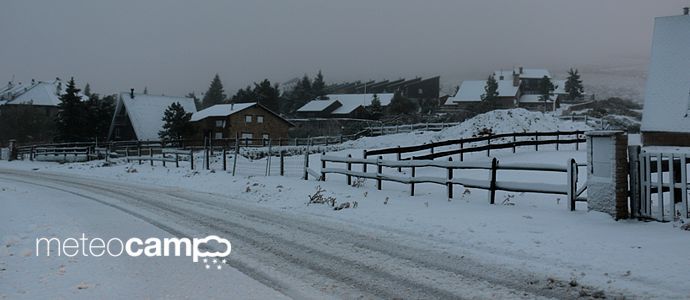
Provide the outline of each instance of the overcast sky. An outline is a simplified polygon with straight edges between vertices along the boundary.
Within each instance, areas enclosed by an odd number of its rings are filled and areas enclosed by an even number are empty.
[[[628,60],[645,60],[649,55],[654,17],[681,14],[681,7],[690,5],[690,0],[508,0],[504,1],[420,0],[258,0],[198,1],[176,0],[128,0],[106,1],[84,0],[3,0],[0,4],[0,82],[23,81],[74,77],[81,84],[89,82],[96,92],[109,93],[147,86],[150,93],[173,95],[205,92],[214,73],[219,73],[229,95],[238,88],[265,78],[279,82],[322,69],[328,82],[362,79],[390,79],[440,74],[444,80],[487,75],[495,69],[519,65],[559,69],[623,63]]]

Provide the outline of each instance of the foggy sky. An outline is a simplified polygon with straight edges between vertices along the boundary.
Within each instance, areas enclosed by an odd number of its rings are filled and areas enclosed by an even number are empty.
[[[146,86],[150,93],[173,95],[205,92],[214,73],[220,74],[227,94],[234,94],[236,89],[266,78],[278,82],[322,69],[328,82],[363,79],[390,79],[440,74],[443,81],[488,75],[493,70],[517,65],[563,69],[573,66],[582,68],[616,64],[628,60],[646,60],[649,55],[654,17],[681,14],[681,7],[690,5],[688,0],[508,0],[504,1],[418,0],[272,0],[185,1],[181,0],[129,0],[107,1],[83,0],[3,0],[0,4],[0,86],[15,77],[16,81],[43,80],[74,77],[81,86],[88,81],[95,92],[107,94],[134,88],[140,91]]]

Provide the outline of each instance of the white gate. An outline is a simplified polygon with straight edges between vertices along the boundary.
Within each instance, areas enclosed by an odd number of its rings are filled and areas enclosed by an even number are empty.
[[[645,149],[634,151],[635,147],[630,147],[631,167],[631,208],[633,216],[654,219],[660,221],[671,221],[690,218],[690,208],[688,204],[688,192],[690,188],[687,177],[690,160],[690,149],[685,150],[666,148],[655,148]]]

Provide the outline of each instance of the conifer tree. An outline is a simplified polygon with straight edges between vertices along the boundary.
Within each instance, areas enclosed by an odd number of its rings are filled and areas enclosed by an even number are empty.
[[[556,87],[552,82],[550,78],[546,76],[543,76],[539,83],[539,89],[540,99],[544,104],[543,109],[544,113],[547,109],[547,102],[551,99],[551,95],[555,89]]]
[[[381,102],[377,94],[374,94],[370,105],[368,108],[370,113],[374,119],[377,119],[381,116],[382,112],[382,107]]]
[[[485,92],[485,93],[481,95],[481,100],[484,101],[493,101],[497,99],[499,95],[498,88],[498,83],[495,78],[493,74],[487,78],[487,80],[484,88]]]
[[[325,84],[321,69],[319,71],[316,77],[315,77],[311,86],[311,93],[316,99],[316,97],[320,97],[325,95]]]
[[[216,74],[213,79],[210,85],[208,90],[204,96],[202,102],[201,109],[202,109],[218,104],[224,103],[226,99],[226,95],[224,93],[223,86],[218,74]]]
[[[163,140],[179,140],[190,134],[193,130],[190,121],[192,114],[185,111],[181,104],[178,101],[170,105],[166,110],[162,119],[164,121],[163,130],[159,131],[159,137]]]
[[[77,88],[73,78],[71,78],[67,85],[66,92],[60,96],[60,102],[58,106],[59,109],[56,120],[57,135],[59,140],[69,142],[85,140],[89,138],[86,132],[88,125],[87,107],[79,95],[80,89]]]
[[[579,71],[576,69],[571,68],[568,73],[568,77],[565,83],[565,91],[568,95],[568,100],[575,100],[580,98],[583,96],[584,90],[580,76]]]

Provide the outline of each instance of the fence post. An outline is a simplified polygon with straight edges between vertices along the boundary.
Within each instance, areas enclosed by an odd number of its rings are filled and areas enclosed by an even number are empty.
[[[464,151],[463,153],[464,146],[464,142],[461,141],[460,144],[460,160],[461,162],[464,161]]]
[[[284,155],[284,151],[281,146],[281,148],[279,153],[280,165],[280,176],[284,176],[285,174],[285,168]]]
[[[640,168],[640,162],[639,158],[641,150],[641,146],[637,145],[628,146],[629,175],[630,185],[630,198],[631,218],[639,217],[640,214],[639,209],[641,201],[640,200],[641,193],[640,176],[641,175]]]
[[[325,174],[324,169],[326,169],[326,160],[324,160],[325,152],[323,152],[321,156],[321,160],[322,164],[321,169],[322,167],[321,174],[321,179],[322,181],[326,181],[326,172]]]
[[[365,161],[362,168],[363,172],[363,173],[367,173],[367,169],[368,165]],[[366,148],[364,151],[363,149],[363,158],[366,160],[368,156]]]
[[[304,171],[303,178],[304,180],[308,180],[308,170],[307,170],[309,166],[309,155],[308,151],[305,151],[304,158]]]
[[[415,186],[414,179],[416,175],[416,168],[417,167],[413,166],[411,168],[411,175],[410,192],[411,196],[414,196],[415,192]],[[414,159],[414,157],[412,157],[411,160],[412,162]]]
[[[177,153],[175,153],[175,162],[176,168],[179,168],[179,154]]]
[[[382,168],[383,170],[382,163],[383,157],[381,156],[379,156],[377,160],[377,189],[380,190],[382,189],[382,177],[381,179],[382,173]]]
[[[535,134],[535,151],[538,151],[539,146],[538,141],[538,136],[539,138],[538,131],[536,131]]]
[[[149,147],[150,164],[152,166],[154,165],[153,160],[153,156],[152,147]]]
[[[448,199],[452,199],[453,197],[453,185],[452,181],[453,177],[453,168],[450,166],[448,166],[447,171],[448,176],[447,177],[447,185],[448,195]],[[448,159],[449,163],[452,163],[452,157],[449,157]]]
[[[682,215],[686,218],[690,217],[690,208],[688,204],[687,194],[687,171],[685,166],[687,162],[686,158],[686,154],[682,153],[684,154],[680,154],[680,161],[681,169],[680,167],[681,181],[681,203],[682,201],[681,207],[683,211]]]
[[[397,161],[401,161],[401,158],[400,147],[398,144],[397,149],[398,147],[398,152],[396,154]],[[402,168],[400,167],[398,167],[398,172],[402,172]]]
[[[492,160],[491,167],[490,190],[489,188],[490,196],[490,204],[495,204],[496,185],[496,181],[498,165],[498,160],[494,157]]]
[[[137,156],[140,158],[141,158],[141,142],[137,142]],[[140,161],[138,161],[140,165],[142,164],[142,160],[140,159],[138,160]]]
[[[350,154],[348,154],[347,171],[348,171],[347,178],[347,185],[350,186],[352,185],[351,179],[351,175],[349,173],[352,169],[352,165],[351,161],[352,155]]]
[[[190,169],[193,170],[194,170],[194,152],[193,148],[190,147]]]
[[[560,137],[560,131],[557,131],[556,134],[557,134],[556,137],[556,151],[559,151]]]
[[[567,163],[567,187],[568,209],[571,211],[575,211],[576,207],[577,191],[577,182],[578,172],[577,165],[574,159],[569,159]]]
[[[33,161],[34,160],[34,156],[35,146],[32,146],[30,150],[30,161]]]
[[[513,132],[512,139],[513,139],[512,152],[515,153],[516,153],[516,134],[517,133]]]
[[[236,138],[235,141],[235,152],[233,156],[233,164],[232,175],[235,176],[238,157],[240,154],[240,142],[238,138]]]
[[[222,150],[223,167],[223,171],[227,171],[227,162],[226,157],[227,153],[226,146],[224,143]]]
[[[490,157],[491,141],[491,135],[489,135],[487,141],[487,157]]]
[[[210,152],[209,147],[207,142],[205,145],[204,158],[205,168],[206,170],[210,170]]]

